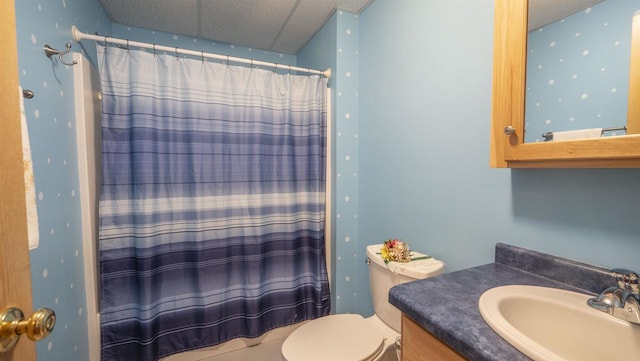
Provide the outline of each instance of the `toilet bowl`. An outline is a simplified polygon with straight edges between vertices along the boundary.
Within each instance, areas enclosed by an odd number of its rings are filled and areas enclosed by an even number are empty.
[[[283,343],[281,350],[284,361],[383,361],[389,349],[393,348],[397,337],[400,336],[400,311],[388,302],[388,293],[390,288],[398,284],[442,274],[444,263],[426,255],[411,251],[412,261],[407,263],[384,262],[380,254],[381,244],[368,246],[366,251],[372,298],[375,314],[367,319],[357,314],[336,314],[319,318],[302,325],[290,334]]]

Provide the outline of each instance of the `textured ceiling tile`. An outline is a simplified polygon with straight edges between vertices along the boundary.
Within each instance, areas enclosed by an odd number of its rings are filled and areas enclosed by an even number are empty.
[[[198,30],[197,18],[198,12],[197,0],[99,0],[113,22],[127,25],[178,34],[197,36]]]
[[[296,54],[315,34],[323,25],[336,8],[338,1],[301,0],[284,27],[280,35],[272,45],[270,50],[290,54]]]
[[[268,50],[269,45],[275,40],[295,5],[296,1],[284,0],[244,0],[240,1],[232,0],[202,0],[200,33],[202,37],[250,47]]]
[[[198,37],[214,41],[289,54],[294,54],[312,38],[336,8],[355,13],[361,12],[372,0],[99,0],[105,10],[113,22],[132,26],[182,35]]]
[[[353,13],[358,14],[364,10],[369,4],[373,2],[373,0],[339,0],[336,7],[341,10],[347,11]]]
[[[336,8],[353,13],[360,13],[374,0],[99,0],[105,10],[113,22],[133,26],[183,35],[194,36],[216,41],[259,49],[276,51],[288,54],[294,54],[312,38]],[[532,16],[539,19],[530,18],[530,25],[535,26],[545,25],[552,12],[545,9],[549,6],[554,11],[566,9],[563,18],[571,8],[583,9],[602,0],[531,0]]]
[[[577,12],[581,11],[602,1],[603,0],[565,0],[561,1],[555,0],[530,0],[529,5],[529,14],[528,23],[529,31],[545,26],[553,22],[557,21]]]

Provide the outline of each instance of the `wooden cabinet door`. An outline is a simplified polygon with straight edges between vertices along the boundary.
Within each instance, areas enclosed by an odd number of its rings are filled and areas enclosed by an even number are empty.
[[[402,319],[402,361],[461,361],[466,359],[461,355],[427,331],[410,318],[403,314]]]

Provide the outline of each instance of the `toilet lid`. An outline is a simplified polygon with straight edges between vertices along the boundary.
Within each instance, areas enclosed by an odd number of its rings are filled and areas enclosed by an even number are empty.
[[[298,328],[287,337],[282,346],[282,356],[289,361],[303,360],[308,361],[355,361],[370,360],[381,352],[384,346],[384,337],[372,325],[361,316],[356,314],[332,315],[316,319]]]

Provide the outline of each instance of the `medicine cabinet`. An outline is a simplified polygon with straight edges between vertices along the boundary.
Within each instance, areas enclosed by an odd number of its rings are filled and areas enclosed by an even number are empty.
[[[640,16],[634,16],[631,50],[627,129],[627,135],[587,139],[528,143],[524,143],[526,72],[528,0],[495,0],[492,121],[490,165],[495,168],[640,168]]]

